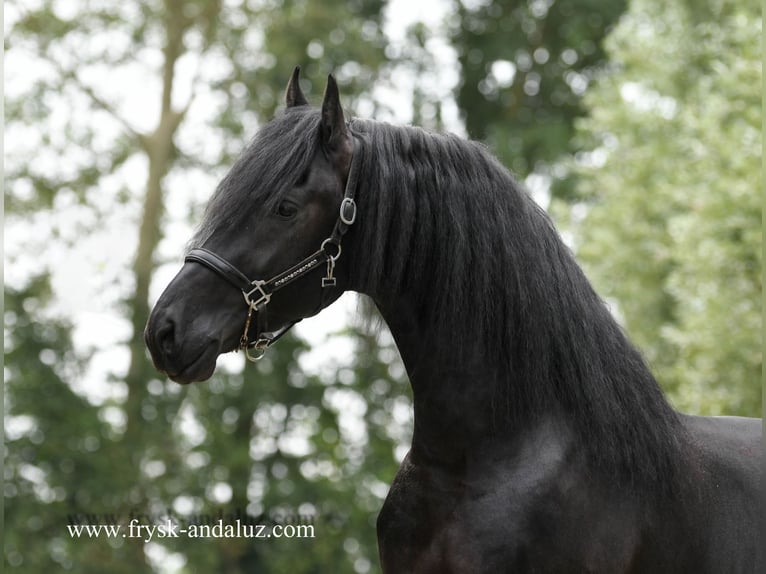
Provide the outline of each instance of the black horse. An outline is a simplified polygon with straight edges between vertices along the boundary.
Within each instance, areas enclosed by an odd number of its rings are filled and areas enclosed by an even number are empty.
[[[330,75],[321,110],[310,107],[299,88],[297,68],[286,90],[286,110],[264,126],[217,188],[182,268],[156,304],[144,335],[157,368],[181,384],[210,378],[219,354],[240,348],[258,354],[296,321],[319,312],[347,289],[366,294],[376,303],[395,339],[413,387],[415,419],[412,447],[393,482],[378,519],[380,557],[386,574],[538,572],[754,573],[766,571],[761,543],[761,420],[695,417],[677,413],[669,406],[651,372],[588,282],[548,218],[483,146],[449,135],[355,119],[345,122],[335,81]]]

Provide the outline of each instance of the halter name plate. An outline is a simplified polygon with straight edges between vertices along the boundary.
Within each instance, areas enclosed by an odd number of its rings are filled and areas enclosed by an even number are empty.
[[[320,263],[320,258],[313,258],[308,262],[303,265],[296,270],[281,278],[273,282],[273,287],[278,288],[287,283],[291,280],[298,277],[308,271],[312,269]]]

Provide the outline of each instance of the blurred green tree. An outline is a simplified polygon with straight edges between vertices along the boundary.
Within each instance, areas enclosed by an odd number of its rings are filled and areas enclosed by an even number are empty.
[[[44,0],[33,6],[19,1],[6,3],[6,53],[9,66],[23,70],[7,95],[7,221],[13,237],[7,256],[15,272],[6,291],[6,412],[9,434],[6,462],[6,565],[15,571],[140,572],[151,570],[190,572],[366,572],[377,562],[373,520],[386,489],[379,477],[393,476],[411,424],[402,413],[409,403],[393,343],[379,348],[362,328],[343,335],[364,353],[360,364],[323,378],[303,375],[297,365],[306,347],[288,336],[255,371],[221,370],[210,384],[185,389],[160,378],[149,362],[141,335],[149,312],[151,282],[159,266],[180,256],[163,248],[168,227],[185,225],[177,206],[182,203],[188,220],[196,219],[202,199],[182,195],[190,176],[213,182],[256,129],[280,105],[281,89],[295,64],[304,63],[304,90],[317,101],[323,87],[310,83],[334,69],[351,108],[385,62],[381,0],[330,1],[319,4],[296,0],[251,3],[192,0],[148,0],[62,3]],[[80,383],[93,362],[86,352],[74,350],[72,319],[50,287],[51,270],[64,264],[76,268],[84,239],[117,224],[125,231],[116,244],[103,244],[99,264],[103,275],[80,276],[74,290],[91,282],[115,292],[115,311],[128,319],[118,347],[128,352],[127,370],[113,369],[99,397]],[[178,517],[214,516],[219,511],[291,515],[315,518],[316,538],[309,540],[181,540],[144,543],[134,540],[72,539],[66,531],[67,521],[125,521],[133,513],[155,518],[169,512]],[[399,413],[398,428],[391,429],[391,411]]]
[[[695,413],[759,415],[761,406],[759,379],[762,367],[760,306],[762,253],[760,187],[761,111],[760,10],[749,0],[710,0],[669,4],[654,0],[634,0],[629,12],[607,41],[607,51],[615,66],[585,96],[589,116],[580,122],[578,133],[584,149],[577,161],[584,203],[570,212],[578,252],[600,292],[611,298],[631,335],[645,354],[678,408]]]
[[[113,511],[130,497],[133,488],[131,463],[119,449],[109,448],[119,433],[103,419],[109,409],[117,408],[109,404],[97,408],[75,392],[68,382],[82,374],[82,360],[73,353],[69,326],[63,320],[43,319],[43,310],[51,294],[46,277],[35,277],[23,290],[5,289],[5,336],[6,422],[14,421],[6,430],[5,481],[5,552],[6,566],[22,572],[43,572],[60,569],[99,573],[107,560],[114,560],[113,572],[129,572],[144,562],[142,549],[136,545],[111,546],[106,539],[99,544],[81,544],[74,548],[74,543],[65,537],[69,516],[80,510],[109,509]]]
[[[457,92],[457,102],[463,115],[469,136],[486,142],[503,163],[523,178],[534,172],[550,180],[555,195],[571,197],[573,179],[560,160],[573,152],[574,121],[585,114],[581,99],[590,81],[606,63],[607,58],[602,47],[603,39],[625,9],[626,0],[458,0],[452,30],[452,41],[458,52],[462,76]]]

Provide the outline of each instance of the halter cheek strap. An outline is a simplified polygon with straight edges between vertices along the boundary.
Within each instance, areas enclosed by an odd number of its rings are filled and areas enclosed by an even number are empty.
[[[205,248],[197,248],[190,250],[184,261],[198,263],[210,269],[242,292],[248,308],[243,335],[240,340],[239,349],[243,350],[248,360],[257,361],[262,357],[266,350],[299,321],[295,321],[273,332],[265,332],[266,309],[273,293],[304,276],[323,264],[326,264],[326,273],[321,281],[322,293],[320,308],[325,304],[327,288],[336,287],[335,266],[342,252],[341,240],[356,219],[357,209],[354,199],[364,147],[360,141],[354,141],[351,164],[344,194],[339,210],[339,215],[330,236],[323,241],[318,250],[284,271],[268,280],[251,280],[235,266],[222,257]],[[257,335],[254,341],[249,341],[249,333],[254,310],[257,314]],[[253,355],[248,352],[253,347],[259,353]]]

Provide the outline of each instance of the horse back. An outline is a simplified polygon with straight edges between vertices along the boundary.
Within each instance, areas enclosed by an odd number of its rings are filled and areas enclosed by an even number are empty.
[[[682,421],[688,433],[690,457],[688,463],[689,494],[686,498],[690,531],[700,533],[696,539],[697,551],[704,560],[704,571],[742,573],[766,571],[763,548],[764,498],[762,423],[760,419],[737,417],[707,417],[682,415]],[[690,543],[695,537],[689,537]]]

